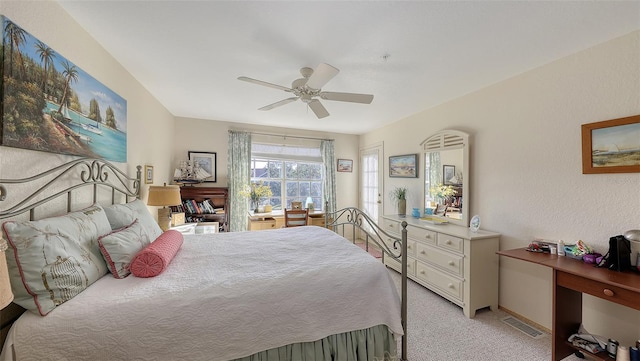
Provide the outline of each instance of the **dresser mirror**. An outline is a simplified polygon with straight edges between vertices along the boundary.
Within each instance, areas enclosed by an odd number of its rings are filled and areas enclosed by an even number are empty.
[[[421,145],[424,152],[424,213],[444,217],[451,223],[468,226],[469,220],[468,214],[469,186],[469,134],[454,130],[445,130],[434,134],[423,141]]]

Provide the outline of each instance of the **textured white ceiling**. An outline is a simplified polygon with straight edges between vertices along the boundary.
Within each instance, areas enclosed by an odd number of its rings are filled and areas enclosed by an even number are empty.
[[[62,7],[79,23],[175,116],[357,134],[361,134],[439,104],[640,28],[640,1],[472,1],[466,2],[412,1],[59,1]],[[373,104],[365,105],[322,100],[330,116],[319,121],[301,100],[269,111],[258,111],[260,107],[290,97],[283,91],[239,81],[237,76],[246,76],[285,86],[300,77],[299,69],[304,66],[315,68],[321,61],[341,70],[322,90],[374,94]]]

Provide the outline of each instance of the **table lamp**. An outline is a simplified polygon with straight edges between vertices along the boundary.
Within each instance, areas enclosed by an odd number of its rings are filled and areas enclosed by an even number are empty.
[[[180,187],[176,185],[166,185],[166,183],[162,186],[150,186],[147,205],[152,206],[160,206],[164,208],[158,208],[158,223],[163,232],[170,228],[171,209],[167,206],[176,206],[181,204]]]
[[[8,269],[5,256],[5,251],[7,248],[7,244],[5,240],[0,237],[0,309],[2,309],[9,305],[13,301],[13,296],[12,292],[9,278]]]

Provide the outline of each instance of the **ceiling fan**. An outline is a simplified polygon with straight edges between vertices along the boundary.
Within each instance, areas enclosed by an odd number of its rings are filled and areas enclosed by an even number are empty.
[[[367,104],[371,104],[374,95],[366,94],[321,91],[322,87],[337,75],[340,70],[328,64],[322,63],[315,69],[307,67],[300,68],[302,78],[294,80],[290,88],[243,76],[238,77],[238,80],[246,81],[252,83],[282,90],[286,92],[291,93],[295,96],[259,108],[259,110],[269,110],[295,101],[299,99],[308,105],[318,118],[324,118],[330,114],[318,99]]]

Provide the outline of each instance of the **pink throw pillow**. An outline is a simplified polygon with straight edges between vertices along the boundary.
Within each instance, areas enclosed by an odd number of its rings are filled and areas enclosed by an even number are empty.
[[[135,276],[144,278],[157,276],[166,269],[180,248],[183,242],[183,234],[174,230],[168,230],[163,233],[155,240],[136,255],[131,262],[130,269],[131,273]]]

